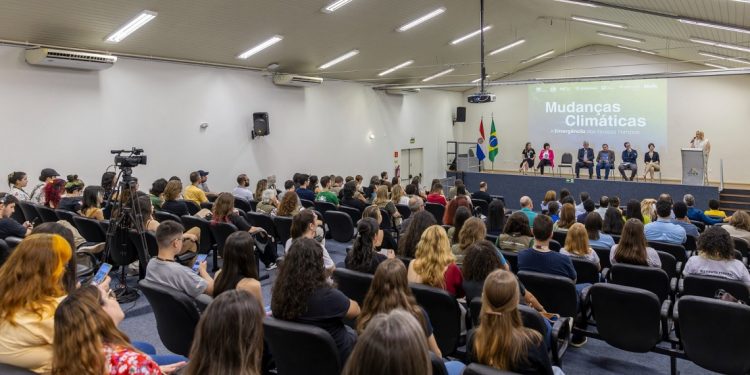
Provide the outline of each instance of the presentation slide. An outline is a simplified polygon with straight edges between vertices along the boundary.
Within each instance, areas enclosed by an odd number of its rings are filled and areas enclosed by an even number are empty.
[[[604,142],[614,151],[618,161],[625,142],[630,142],[633,148],[639,151],[639,161],[650,143],[654,143],[658,152],[666,149],[667,133],[667,79],[656,80],[638,80],[564,83],[530,85],[528,89],[528,138],[538,153],[544,143],[549,142],[558,160],[564,152],[571,152],[576,160],[576,151],[581,147],[584,140],[588,140],[596,155]],[[686,140],[691,134],[685,134]]]

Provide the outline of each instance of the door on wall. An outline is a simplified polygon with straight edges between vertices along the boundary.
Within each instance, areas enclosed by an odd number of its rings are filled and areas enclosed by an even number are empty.
[[[402,149],[400,154],[401,180],[406,183],[410,182],[414,176],[418,176],[422,177],[423,171],[423,148],[414,148],[412,149]]]

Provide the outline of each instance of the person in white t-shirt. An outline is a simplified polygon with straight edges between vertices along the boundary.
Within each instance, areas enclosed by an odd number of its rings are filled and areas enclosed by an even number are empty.
[[[711,226],[706,229],[701,235],[698,240],[698,255],[690,257],[687,262],[683,271],[684,276],[692,275],[707,276],[741,281],[750,286],[750,274],[747,269],[741,261],[735,259],[734,254],[733,240],[727,231],[721,227]]]

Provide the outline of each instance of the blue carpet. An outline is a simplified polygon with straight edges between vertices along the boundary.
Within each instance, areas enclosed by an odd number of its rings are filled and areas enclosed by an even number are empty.
[[[589,338],[587,344],[580,348],[570,347],[563,358],[563,370],[568,374],[590,374],[595,375],[618,374],[669,374],[669,357],[653,353],[633,353],[620,350],[608,345],[602,341]],[[120,329],[127,333],[132,340],[149,342],[155,346],[159,355],[171,353],[162,345],[157,332],[155,319],[147,300],[142,295],[134,302],[121,305],[127,316],[120,325]],[[327,240],[326,247],[335,263],[343,262],[348,244]],[[683,375],[696,374],[710,374],[710,372],[688,361],[678,360],[677,368]],[[278,271],[274,270],[267,272],[261,269],[261,275],[269,274],[269,279],[262,281],[264,304],[270,304],[272,284]],[[131,277],[127,279],[129,285],[134,286],[138,277]],[[283,248],[279,248],[279,253],[283,252]],[[117,282],[113,280],[113,288]]]

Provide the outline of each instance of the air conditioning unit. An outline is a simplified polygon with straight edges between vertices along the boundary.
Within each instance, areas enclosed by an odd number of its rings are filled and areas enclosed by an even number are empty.
[[[403,89],[399,89],[395,88],[397,89],[387,89],[385,90],[387,95],[401,96],[413,94],[416,94],[420,92],[420,88]]]
[[[45,48],[34,48],[25,51],[25,58],[28,64],[35,65],[86,70],[101,70],[109,68],[118,60],[116,56],[100,54]]]
[[[277,85],[284,86],[306,87],[319,85],[323,82],[323,78],[317,77],[313,77],[303,76],[291,74],[275,74],[273,77],[273,83]]]

